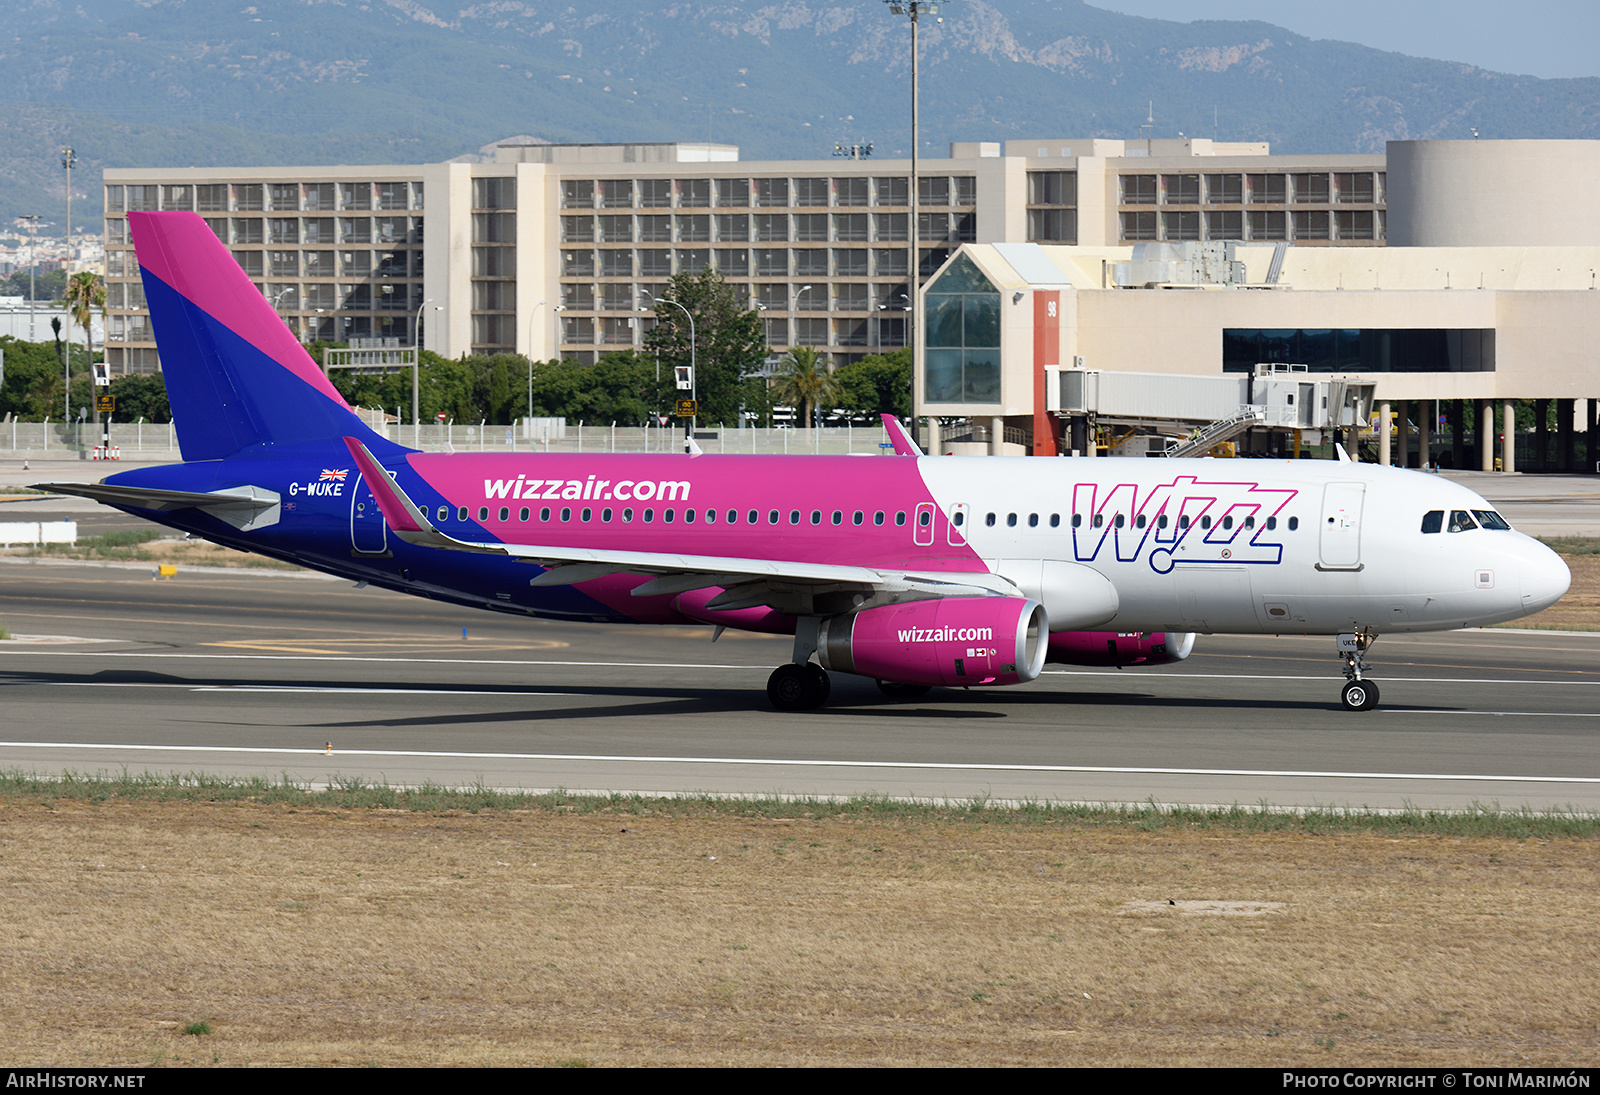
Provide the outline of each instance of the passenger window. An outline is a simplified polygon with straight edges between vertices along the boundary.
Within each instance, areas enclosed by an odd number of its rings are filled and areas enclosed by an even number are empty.
[[[775,525],[779,523],[780,517],[779,511],[774,509],[774,510],[769,511],[769,524]]]
[[[486,507],[480,507],[478,513],[478,520],[481,522],[487,521],[489,516],[489,509]]]
[[[810,523],[815,526],[820,524],[822,516],[821,511],[814,511],[811,512],[810,519]]]
[[[437,512],[437,520],[441,522],[448,520],[450,509],[446,506],[439,506]]]
[[[965,515],[963,511],[957,510],[953,516],[953,524],[958,528],[964,525],[964,519]]]
[[[1289,531],[1295,531],[1298,529],[1299,525],[1298,517],[1291,516],[1288,520],[1288,527]]]
[[[1093,516],[1092,525],[1096,528],[1101,528],[1104,524],[1104,513],[1098,513]]]
[[[794,510],[790,512],[789,523],[792,525],[798,525],[800,522],[801,516],[800,511]]]
[[[509,507],[500,507],[498,511],[498,520],[501,522],[505,522],[509,520]]]
[[[684,515],[684,523],[693,523],[695,516],[695,511],[692,509],[686,508]]]
[[[611,508],[602,509],[601,519],[603,523],[610,523],[613,518],[613,512]]]
[[[459,508],[458,513],[458,520],[463,521],[467,521],[469,517],[469,508],[464,506]]]
[[[1448,532],[1453,533],[1474,530],[1478,527],[1470,514],[1463,510],[1451,511]]]
[[[1114,518],[1114,527],[1120,529],[1124,527],[1125,523],[1125,517],[1121,514],[1117,514]]]
[[[1144,529],[1147,524],[1147,515],[1141,514],[1135,518],[1135,527],[1139,529]]]
[[[1082,519],[1082,514],[1073,513],[1071,520],[1071,525],[1073,528],[1077,528],[1081,527]]]
[[[708,509],[705,514],[705,520],[707,524],[715,523],[717,515],[715,509]]]
[[[1244,519],[1243,526],[1246,530],[1255,528],[1255,518],[1252,514]]]
[[[1423,516],[1421,524],[1421,533],[1426,534],[1437,534],[1442,532],[1444,512],[1440,511],[1429,511]]]
[[[904,526],[906,522],[906,515],[904,511],[897,511],[895,520],[896,526]]]
[[[854,525],[859,526],[863,524],[864,516],[863,511],[854,511],[852,520]]]
[[[622,512],[622,519],[624,523],[631,523],[634,518],[634,511],[630,508],[625,508]]]
[[[642,523],[652,523],[654,519],[654,512],[653,508],[645,508],[642,513]]]
[[[543,507],[540,511],[540,521],[549,521],[550,519],[551,511],[549,507]]]
[[[996,520],[996,515],[992,512],[987,514],[985,522],[987,527],[994,527]]]
[[[1015,527],[1017,523],[1017,516],[1014,512],[1007,515],[1007,527]]]
[[[1060,521],[1060,514],[1051,514],[1049,523],[1052,528],[1059,527]]]
[[[748,523],[753,525],[759,523],[759,512],[756,510],[749,510],[747,517]]]
[[[832,511],[831,523],[836,526],[841,524],[843,516],[841,511]]]
[[[519,522],[526,522],[529,520],[530,512],[529,508],[523,506],[519,511]]]
[[[874,518],[874,524],[878,526],[883,526],[885,519],[885,513],[882,511],[875,511]]]
[[[931,523],[931,513],[927,510],[921,510],[918,515],[918,525],[922,527],[928,527]]]
[[[675,511],[670,508],[663,512],[663,519],[664,523],[673,523],[675,516]]]
[[[570,507],[565,507],[561,509],[560,518],[562,522],[570,522],[571,518],[571,511]]]
[[[1163,513],[1157,517],[1157,527],[1161,529],[1166,529],[1169,525],[1169,517]]]
[[[1201,526],[1202,530],[1209,530],[1212,526],[1212,519],[1208,516],[1203,516],[1201,520]]]
[[[1233,518],[1230,516],[1225,516],[1222,520],[1222,526],[1224,530],[1230,530],[1233,526]]]
[[[586,523],[590,522],[592,518],[592,509],[587,507],[581,511],[581,520]]]
[[[736,524],[738,519],[738,511],[731,509],[727,513],[727,523],[732,524]],[[754,523],[754,513],[752,513],[752,523]]]
[[[1265,526],[1268,531],[1275,530],[1277,524],[1277,520],[1276,516],[1270,516],[1266,519]]]
[[[1178,527],[1182,530],[1187,530],[1190,525],[1190,518],[1186,515],[1180,515],[1178,523]]]
[[[1029,515],[1028,524],[1030,528],[1036,528],[1038,525],[1038,514],[1034,513]]]

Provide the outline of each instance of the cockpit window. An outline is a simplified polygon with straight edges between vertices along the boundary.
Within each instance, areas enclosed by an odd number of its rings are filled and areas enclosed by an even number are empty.
[[[1458,510],[1451,512],[1448,532],[1455,533],[1477,529],[1477,525],[1468,511]]]
[[[1442,510],[1428,511],[1422,519],[1421,532],[1425,534],[1436,534],[1442,532],[1444,514]]]
[[[1510,530],[1511,526],[1497,512],[1489,510],[1471,510],[1481,527],[1492,530]]]

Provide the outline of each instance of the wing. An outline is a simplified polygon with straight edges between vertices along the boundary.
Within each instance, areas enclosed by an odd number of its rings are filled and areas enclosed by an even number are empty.
[[[897,601],[953,596],[1019,596],[1018,588],[1008,579],[982,571],[933,574],[889,570],[873,567],[758,558],[681,554],[567,546],[463,541],[441,532],[356,438],[343,438],[390,527],[405,542],[438,549],[510,556],[549,568],[529,582],[536,586],[575,584],[613,574],[634,574],[651,578],[632,591],[635,596],[667,595],[714,587],[724,589],[707,607],[728,610],[766,604],[789,614],[810,615]]]

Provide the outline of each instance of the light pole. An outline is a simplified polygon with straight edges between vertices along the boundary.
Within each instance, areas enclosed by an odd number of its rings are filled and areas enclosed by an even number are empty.
[[[697,385],[698,381],[696,361],[696,339],[694,319],[689,309],[681,303],[670,298],[656,297],[644,290],[640,290],[658,303],[674,305],[685,313],[690,326],[691,360],[690,372],[691,386],[691,401],[695,403],[697,413]],[[692,452],[693,436],[697,420],[697,414],[690,417],[686,432],[685,451]]]
[[[41,216],[37,214],[21,216],[17,219],[29,222],[30,240],[30,279],[29,310],[30,314],[29,337],[30,342],[36,341],[36,333],[35,329],[36,311],[35,298],[36,294],[37,240],[37,226]]]
[[[885,0],[892,14],[909,16],[911,26],[911,176],[909,185],[910,221],[908,234],[909,245],[908,295],[912,303],[919,298],[919,205],[920,191],[918,178],[919,104],[918,30],[920,15],[938,15],[940,0]],[[914,306],[908,311],[908,343],[912,348],[912,413],[914,427],[916,408],[915,398],[916,380],[920,371],[915,334],[915,313]]]
[[[75,152],[71,147],[61,149],[61,162],[66,174],[66,247],[65,268],[68,275],[72,274],[71,213],[71,174],[76,161]]]
[[[414,433],[414,448],[420,449],[420,395],[419,391],[420,367],[420,355],[423,345],[421,320],[423,311],[432,303],[434,298],[428,298],[418,307],[414,328],[413,385],[412,402]],[[443,309],[435,306],[435,312]]]

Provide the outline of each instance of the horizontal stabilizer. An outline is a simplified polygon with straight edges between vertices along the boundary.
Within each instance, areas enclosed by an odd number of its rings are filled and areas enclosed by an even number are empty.
[[[163,512],[187,509],[201,509],[245,532],[277,523],[281,496],[276,492],[254,486],[242,486],[215,492],[189,492],[107,484],[43,483],[34,485],[34,489],[88,498],[105,504]]]

